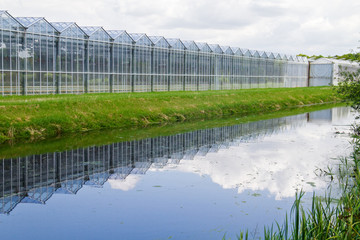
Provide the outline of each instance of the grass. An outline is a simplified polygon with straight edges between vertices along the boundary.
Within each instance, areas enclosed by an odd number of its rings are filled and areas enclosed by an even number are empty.
[[[184,122],[180,124],[176,123],[157,126],[153,126],[145,128],[139,128],[100,130],[91,131],[87,132],[71,133],[64,136],[47,139],[42,141],[28,142],[19,142],[15,144],[11,142],[6,143],[0,145],[0,158],[9,158],[40,154],[51,152],[65,151],[70,149],[83,148],[96,145],[106,145],[111,143],[137,140],[162,136],[168,136],[197,130],[236,125],[249,122],[271,119],[283,117],[331,108],[346,105],[343,103],[339,103],[335,104],[326,104],[307,106],[267,113],[265,114],[258,114],[248,115],[244,117],[235,117],[233,116],[210,120],[202,121],[194,121]]]
[[[152,125],[159,125],[167,123],[184,122],[206,119],[220,118],[224,116],[244,116],[290,109],[299,106],[329,102],[335,102],[340,100],[329,87],[311,87],[309,88],[291,88],[235,90],[192,92],[173,92],[105,94],[61,95],[33,96],[18,96],[0,97],[0,143],[11,140],[36,141],[71,133],[75,133],[106,129],[127,129],[137,127],[146,127]]]

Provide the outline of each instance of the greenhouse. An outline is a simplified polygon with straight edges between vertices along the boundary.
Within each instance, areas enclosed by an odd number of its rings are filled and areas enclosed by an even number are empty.
[[[6,11],[0,11],[0,95],[69,94],[113,92],[187,91],[256,88],[289,87],[297,87],[308,86],[308,62],[306,58],[269,52],[265,52],[202,42],[188,41],[175,38],[166,38],[162,36],[149,36],[144,33],[128,33],[124,30],[107,30],[101,27],[85,26],[79,26],[74,22],[50,22],[41,17],[13,17]]]
[[[310,60],[310,69],[309,86],[314,86],[337,85],[342,78],[340,73],[344,71],[354,72],[360,69],[359,63],[343,60],[334,59],[326,58],[321,58],[316,60]]]

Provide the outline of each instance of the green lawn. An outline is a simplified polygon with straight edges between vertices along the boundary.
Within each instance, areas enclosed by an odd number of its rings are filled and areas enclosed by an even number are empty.
[[[236,90],[189,92],[169,92],[106,94],[60,95],[34,96],[16,96],[0,97],[0,143],[9,140],[37,140],[61,135],[67,133],[84,132],[92,130],[141,127],[160,124],[218,118],[231,115],[244,116],[255,114],[266,113],[293,108],[299,106],[329,102],[335,102],[340,100],[330,87],[313,87],[309,88],[289,88]]]

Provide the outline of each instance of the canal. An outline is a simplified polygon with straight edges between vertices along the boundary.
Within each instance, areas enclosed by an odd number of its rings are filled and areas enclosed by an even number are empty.
[[[341,107],[285,117],[187,132],[169,136],[161,136],[125,142],[115,142],[111,144],[4,159],[0,163],[0,225],[1,239],[186,239],[220,239],[225,235],[234,240],[241,230],[248,229],[250,238],[262,236],[264,227],[278,222],[282,224],[293,203],[296,192],[301,190],[306,193],[302,200],[305,207],[309,206],[313,192],[320,196],[330,192],[336,197],[337,187],[331,176],[336,170],[340,157],[345,156],[351,152],[349,132],[355,117],[350,108]]]

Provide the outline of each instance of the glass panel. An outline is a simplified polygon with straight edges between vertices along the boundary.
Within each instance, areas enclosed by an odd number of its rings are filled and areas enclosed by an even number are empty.
[[[89,76],[88,85],[88,92],[110,92],[110,38],[106,32],[101,28],[97,28],[97,30],[93,27],[88,27],[84,30],[90,36],[88,44],[88,59],[89,63],[88,70],[88,78]]]

